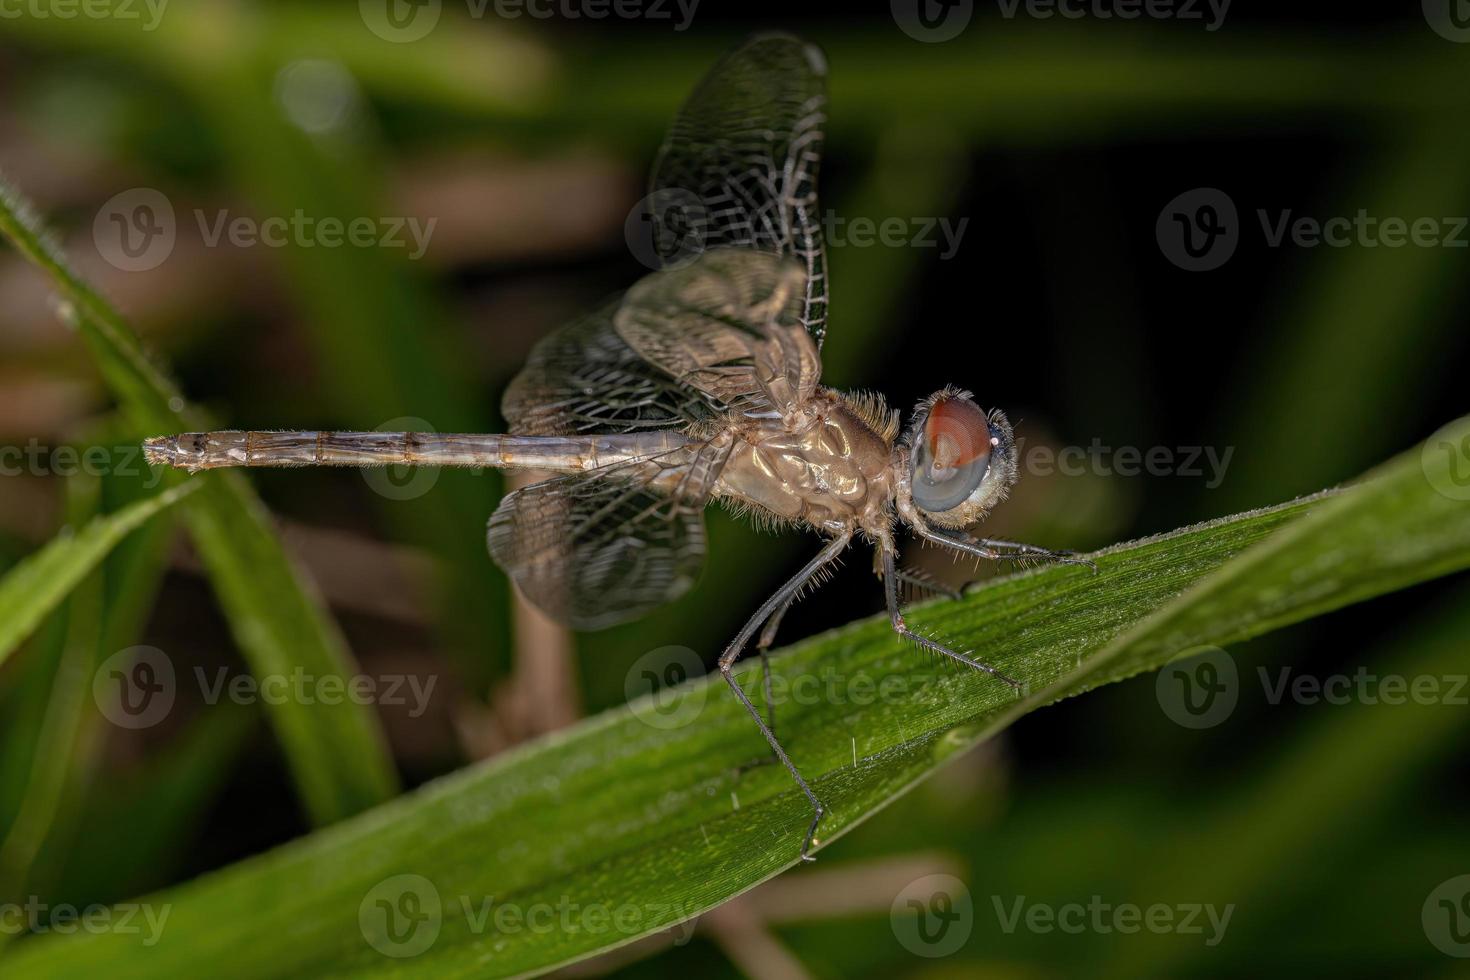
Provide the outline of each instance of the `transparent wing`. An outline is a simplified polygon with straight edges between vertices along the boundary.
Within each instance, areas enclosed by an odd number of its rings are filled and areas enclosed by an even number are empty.
[[[788,34],[757,35],[721,60],[696,88],[675,119],[652,169],[653,199],[677,201],[692,194],[700,214],[687,220],[701,227],[705,247],[731,246],[769,251],[797,258],[805,274],[800,320],[820,348],[826,329],[828,294],[826,266],[816,187],[825,123],[825,59],[820,50]],[[653,214],[655,232],[666,234],[662,215]],[[660,254],[674,254],[660,242]]]
[[[534,435],[567,435],[581,433],[620,433],[665,429],[687,429],[720,409],[702,392],[682,385],[633,350],[617,333],[611,321],[621,299],[547,336],[534,348],[522,372],[509,384],[501,406],[511,433]]]
[[[694,388],[728,409],[749,414],[786,413],[799,407],[814,394],[820,377],[820,359],[815,343],[802,326],[805,274],[797,262],[777,255],[741,249],[720,249],[704,253],[692,264],[651,274],[630,289],[614,316],[615,329],[632,351],[686,387]]]
[[[651,274],[634,286],[622,299],[546,337],[534,348],[524,369],[508,387],[501,406],[512,433],[538,435],[629,432],[665,429],[689,431],[718,414],[731,410],[757,414],[788,411],[816,391],[821,369],[816,346],[801,325],[804,273],[795,261],[748,250],[720,249],[703,254],[690,265]]]
[[[698,579],[706,549],[703,509],[729,451],[728,444],[696,444],[659,457],[544,481],[506,495],[489,522],[488,539],[490,554],[531,601],[551,617],[577,629],[596,630],[634,619],[684,593]]]

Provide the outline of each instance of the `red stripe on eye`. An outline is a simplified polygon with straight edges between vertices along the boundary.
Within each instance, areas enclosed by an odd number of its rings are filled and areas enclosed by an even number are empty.
[[[973,403],[961,398],[951,398],[936,403],[932,408],[926,424],[926,435],[930,451],[936,461],[947,467],[963,466],[989,454],[991,447],[989,426],[985,414]],[[954,459],[944,459],[948,455],[953,455]]]

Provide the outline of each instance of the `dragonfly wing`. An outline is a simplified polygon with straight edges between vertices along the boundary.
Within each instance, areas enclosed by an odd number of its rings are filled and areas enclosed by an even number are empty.
[[[652,170],[651,218],[657,236],[698,231],[706,248],[731,246],[769,251],[797,259],[804,273],[800,320],[819,347],[825,335],[828,299],[826,263],[816,188],[825,125],[826,63],[820,49],[787,34],[757,35],[721,60],[699,84],[675,118]],[[661,255],[675,254],[668,241],[657,241]],[[683,223],[675,229],[665,226],[669,217]]]
[[[629,346],[614,328],[613,317],[621,299],[550,334],[535,346],[524,368],[507,389],[501,407],[512,433],[534,435],[569,435],[583,433],[622,433],[666,429],[686,429],[722,409],[700,391],[680,384]]]
[[[804,302],[804,273],[796,261],[769,253],[738,249],[720,249],[704,253],[690,265],[650,274],[630,289],[614,317],[615,328],[630,349],[683,385],[701,391],[726,409],[749,414],[786,413],[799,408],[816,392],[821,369],[819,352],[800,320]]]
[[[488,540],[491,556],[511,576],[526,598],[554,619],[580,630],[595,630],[632,620],[686,592],[698,578],[706,550],[703,509],[729,451],[728,444],[696,444],[660,457],[542,481],[506,495],[489,521]]]

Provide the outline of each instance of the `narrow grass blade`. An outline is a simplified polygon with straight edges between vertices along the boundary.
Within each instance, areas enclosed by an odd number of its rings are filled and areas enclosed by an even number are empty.
[[[181,484],[107,516],[97,518],[72,534],[58,537],[16,565],[0,582],[0,664],[4,661],[50,612],[90,573],[94,571],[116,544],[154,516],[197,489],[193,484]]]
[[[243,654],[258,677],[289,676],[298,669],[315,678],[348,677],[353,665],[341,636],[276,538],[263,505],[240,475],[215,473],[193,478],[200,486],[184,510],[185,521]],[[59,249],[42,234],[39,221],[12,190],[0,183],[0,232],[51,278],[62,299],[61,315],[79,331],[138,436],[205,428],[203,417],[189,408],[176,386],[149,360],[119,314],[67,266]],[[346,698],[339,704],[305,704],[289,698],[272,705],[271,718],[307,810],[314,822],[326,823],[357,812],[394,794],[397,780],[373,709]]]

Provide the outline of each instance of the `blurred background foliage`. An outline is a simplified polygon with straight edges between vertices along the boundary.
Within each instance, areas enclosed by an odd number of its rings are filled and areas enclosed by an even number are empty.
[[[1270,247],[1255,215],[1443,217],[1470,214],[1469,47],[1441,38],[1412,7],[1364,18],[1329,4],[1231,11],[1217,32],[1197,22],[1008,19],[985,5],[955,41],[923,45],[898,30],[884,4],[822,16],[776,4],[701,2],[687,32],[666,21],[468,18],[456,3],[422,41],[389,44],[366,29],[355,4],[199,1],[169,6],[153,32],[119,20],[22,16],[0,20],[0,170],[47,213],[82,272],[116,301],[193,397],[222,425],[258,428],[375,428],[409,417],[441,431],[494,431],[500,393],[537,339],[643,274],[622,232],[664,128],[689,87],[720,53],[753,29],[791,28],[825,47],[832,71],[823,203],[841,217],[968,220],[958,249],[833,246],[828,383],[881,390],[900,408],[948,382],[1006,409],[1027,445],[1233,449],[1219,486],[1209,476],[1026,475],[987,533],[1081,550],[1280,500],[1346,479],[1465,411],[1466,252],[1457,248]],[[1251,681],[1227,723],[1196,733],[1169,722],[1145,677],[1026,718],[985,752],[966,756],[804,868],[675,949],[643,943],[578,971],[729,975],[800,965],[815,975],[1234,975],[1270,963],[1335,976],[1449,973],[1418,921],[1422,898],[1443,879],[1470,870],[1463,707],[1271,704]],[[132,733],[106,723],[87,694],[96,663],[140,641],[164,649],[181,668],[245,670],[196,557],[165,517],[131,536],[0,673],[0,900],[112,901],[195,875],[306,832],[311,825],[260,708],[186,703],[158,728]],[[740,621],[811,549],[798,535],[771,538],[712,511],[710,568],[687,598],[635,625],[569,639],[520,611],[483,547],[483,525],[502,489],[495,474],[391,475],[386,494],[356,472],[294,471],[251,475],[333,614],[362,672],[438,679],[426,714],[379,708],[395,765],[408,787],[626,698],[628,668],[645,651],[685,645],[710,662]],[[128,437],[86,348],[57,321],[36,272],[8,250],[0,258],[0,443],[123,446]],[[1314,674],[1464,672],[1470,592],[1452,580],[1357,606],[1232,650],[1246,679],[1261,665]],[[1217,948],[1185,936],[1002,933],[991,895],[1049,903],[1196,901],[1248,905]],[[48,466],[0,479],[0,569],[59,533],[141,497],[149,475],[64,476]],[[237,215],[412,216],[437,223],[421,260],[405,249],[207,246],[193,209]],[[931,963],[914,959],[888,929],[888,903],[911,876],[953,869],[976,896],[976,932],[961,954]],[[1218,271],[1185,273],[1160,254],[1154,223],[1167,201],[1196,186],[1224,189],[1241,212],[1241,247]],[[91,228],[102,203],[130,187],[158,188],[181,216],[175,251],[149,272],[120,272],[100,256]],[[797,637],[881,608],[880,592],[860,559],[787,617],[784,636]]]

